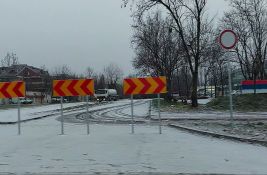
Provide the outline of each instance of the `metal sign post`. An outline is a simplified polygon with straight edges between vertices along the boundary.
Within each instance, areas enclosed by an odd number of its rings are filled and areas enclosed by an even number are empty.
[[[53,80],[53,97],[60,97],[61,99],[61,134],[64,135],[64,125],[63,106],[63,97],[70,96],[72,97],[77,96],[89,96],[89,95],[93,96],[94,94],[94,80],[92,79],[69,79],[67,80]],[[88,116],[86,116],[87,128],[87,132],[89,135],[89,124],[87,120]],[[87,109],[88,107],[88,98],[87,100]],[[87,115],[89,115],[89,112],[87,112]]]
[[[219,38],[219,42],[222,48],[229,50],[233,49],[236,45],[238,41],[238,40],[237,36],[235,32],[231,30],[225,30],[220,34]],[[232,91],[231,68],[230,61],[228,58],[228,76],[229,82],[229,99],[230,117],[232,128],[233,126],[233,108]]]
[[[18,100],[18,135],[21,135],[21,111],[20,113],[21,103],[19,97]]]
[[[61,135],[64,135],[64,122],[63,109],[63,97],[61,97]]]
[[[134,121],[133,108],[133,95],[131,95],[131,121],[132,119],[131,124],[131,133],[134,134]]]
[[[135,78],[128,78],[124,79],[123,84],[123,91],[124,95],[131,95],[131,107],[132,127],[132,133],[134,133],[134,125],[133,106],[133,95],[142,94],[142,95],[149,94],[158,94],[159,99],[160,97],[159,93],[160,94],[163,93],[167,93],[167,79],[165,76],[161,76],[159,77],[155,77]],[[161,121],[160,123],[160,134],[161,132]],[[160,117],[160,110],[159,112],[159,119]],[[158,102],[160,108],[160,101],[159,103]],[[150,113],[149,115],[151,115],[151,110]]]
[[[21,133],[21,118],[20,107],[21,109],[20,99],[18,98],[22,97],[26,97],[25,82],[21,81],[14,81],[12,82],[0,82],[0,99],[4,99],[17,98],[18,116],[18,122],[17,120],[18,126],[18,135],[22,134]]]
[[[158,110],[159,124],[159,134],[162,134],[162,129],[161,124],[162,126],[161,121],[161,117],[160,104],[160,94],[157,94],[158,98]]]
[[[229,82],[228,80],[229,84],[229,98],[230,112],[230,116],[231,124],[233,127],[233,107],[232,92],[232,84],[231,69],[230,62],[228,59],[228,76]]]
[[[148,115],[149,119],[151,119],[152,105],[152,100],[149,100],[149,108]]]
[[[87,130],[87,135],[89,135],[90,134],[89,121],[90,116],[89,111],[89,96],[86,96],[86,116]]]

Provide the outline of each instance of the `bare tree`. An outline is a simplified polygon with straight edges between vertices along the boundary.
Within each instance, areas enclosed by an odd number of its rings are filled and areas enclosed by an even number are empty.
[[[95,75],[95,73],[92,67],[88,66],[86,69],[85,73],[85,77],[89,78],[93,78]]]
[[[198,74],[199,67],[202,61],[205,57],[202,56],[206,51],[207,44],[209,40],[209,33],[212,28],[209,21],[205,15],[206,10],[207,0],[137,0],[133,2],[137,3],[137,9],[135,14],[141,18],[145,12],[155,7],[159,6],[164,7],[165,11],[167,11],[169,16],[173,20],[175,25],[173,27],[181,38],[182,44],[184,51],[184,55],[185,61],[188,65],[190,69],[192,76],[192,89],[191,98],[193,108],[198,106],[197,98]],[[126,5],[130,0],[123,0]]]
[[[52,86],[51,82],[52,84],[51,76],[49,74],[48,70],[45,65],[43,65],[40,67],[42,75],[41,78],[42,76],[42,82],[43,82],[41,86],[39,86],[39,90],[41,93],[41,104],[42,104],[45,97],[46,96],[48,96],[51,92],[51,87],[52,89],[51,84]]]
[[[74,73],[71,70],[69,66],[65,65],[60,65],[62,66],[58,66],[53,69],[52,74],[54,78],[59,79],[63,79],[74,78],[76,77]]]
[[[201,66],[205,66],[207,68],[206,72],[207,74],[206,75],[209,81],[210,85],[214,85],[215,87],[216,92],[218,87],[221,89],[221,95],[224,96],[224,87],[227,83],[228,78],[227,71],[227,65],[229,57],[229,56],[225,50],[219,45],[218,41],[218,37],[220,33],[221,32],[219,28],[217,28],[210,37],[214,40],[210,44],[212,45],[208,47],[208,52],[206,56],[207,61]],[[216,97],[217,93],[215,93]]]
[[[6,56],[1,60],[1,65],[4,67],[8,67],[14,65],[19,64],[18,59],[18,58],[15,53],[11,52],[11,53],[8,52]]]
[[[178,67],[182,66],[183,60],[181,45],[181,40],[176,33],[172,31],[172,21],[168,19],[162,19],[160,12],[158,10],[154,15],[150,15],[144,20],[136,20],[138,21],[134,28],[135,34],[134,34],[132,42],[135,48],[136,56],[133,62],[134,68],[141,70],[145,74],[161,76],[167,76],[167,81],[168,97],[171,97],[172,91],[172,82],[175,71]]]
[[[107,88],[106,85],[105,76],[103,74],[99,74],[99,76],[98,74],[95,80],[95,83],[96,89],[102,89]]]
[[[225,53],[219,45],[214,45],[211,50],[210,53],[210,58],[207,60],[209,60],[206,64],[208,69],[207,70],[207,76],[208,76],[210,80],[210,84],[215,86],[215,98],[217,95],[217,90],[220,85],[221,93],[221,94],[223,97],[225,93],[224,91],[224,87],[227,83],[228,78],[227,69],[227,59],[229,59]]]
[[[191,75],[187,64],[183,64],[183,66],[181,68],[177,69],[175,77],[176,83],[175,81],[173,82],[177,85],[173,87],[181,97],[186,97],[186,98],[190,97],[190,92],[192,81],[192,77]],[[185,101],[186,103],[188,102],[186,101]]]
[[[229,12],[225,13],[223,20],[224,26],[228,27],[236,31],[239,38],[239,42],[235,50],[242,73],[245,79],[249,79],[253,80],[266,78],[266,73],[264,67],[265,62],[267,58],[267,4],[266,0],[231,0],[230,3],[232,8]]]
[[[46,66],[47,65],[43,65],[39,68],[43,71],[47,71],[48,73],[48,70]]]
[[[110,63],[109,65],[104,68],[104,73],[105,79],[109,88],[116,88],[118,84],[120,79],[121,79],[123,75],[123,71],[122,70],[119,66],[114,63]]]

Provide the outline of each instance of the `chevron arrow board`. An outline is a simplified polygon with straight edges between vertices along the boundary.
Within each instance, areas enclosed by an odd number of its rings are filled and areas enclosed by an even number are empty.
[[[55,97],[74,96],[85,96],[89,95],[93,96],[94,94],[94,80],[90,79],[76,79],[72,80],[54,80],[53,83],[53,96]]]
[[[158,94],[165,93],[167,92],[166,81],[166,77],[162,77],[164,76],[160,77],[155,77],[137,78],[132,78],[124,79],[123,86],[125,96],[126,95],[146,94]]]
[[[19,81],[16,81],[12,82],[0,82],[0,98],[12,98],[21,97],[25,97],[25,82]]]

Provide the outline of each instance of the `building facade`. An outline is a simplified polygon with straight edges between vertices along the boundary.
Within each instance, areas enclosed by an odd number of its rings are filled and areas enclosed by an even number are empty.
[[[16,65],[13,65],[9,67],[0,67],[0,81],[2,82],[19,81],[25,81],[26,83],[26,95],[27,97],[32,99],[33,101],[37,103],[41,103],[48,102],[51,97],[51,78],[48,72],[42,69],[31,66],[24,64],[20,64]]]

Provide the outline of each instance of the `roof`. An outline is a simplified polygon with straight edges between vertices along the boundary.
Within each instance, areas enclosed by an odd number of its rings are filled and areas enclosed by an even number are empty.
[[[14,65],[7,67],[0,67],[0,76],[3,77],[10,77],[19,76],[19,75],[23,70],[27,68],[28,69],[29,69],[35,73],[41,76],[42,75],[47,75],[48,73],[49,72],[45,71],[42,69],[27,65],[28,64],[16,64],[18,65]]]

